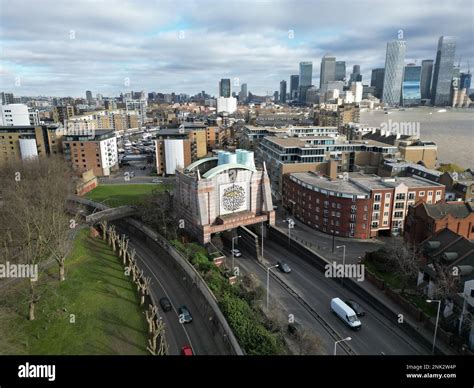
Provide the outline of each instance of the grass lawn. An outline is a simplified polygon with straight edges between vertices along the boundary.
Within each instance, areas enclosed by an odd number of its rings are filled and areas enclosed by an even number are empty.
[[[413,304],[423,311],[423,312],[432,317],[435,317],[437,313],[437,309],[438,305],[437,303],[431,303],[431,304],[426,302],[427,297],[425,296],[423,297],[419,295],[410,294],[406,294],[405,297]]]
[[[386,282],[392,289],[401,289],[402,285],[400,280],[396,274],[388,272],[382,272],[378,270],[374,264],[368,260],[365,260],[364,263],[367,268],[370,272]]]
[[[14,288],[10,288],[0,296],[0,354],[65,355],[146,355],[147,324],[141,308],[138,303],[139,299],[135,287],[129,278],[125,277],[121,263],[102,240],[89,237],[88,228],[78,232],[72,253],[66,262],[66,281],[61,283],[57,279],[57,264],[51,267],[41,275],[38,286],[41,291],[41,298],[36,307],[36,321],[26,320],[28,305],[24,302],[25,296],[22,292],[26,284],[16,283]],[[75,323],[72,323],[71,314],[74,314]]]
[[[116,207],[126,205],[138,205],[146,196],[151,195],[154,189],[162,191],[170,188],[171,186],[167,184],[132,184],[128,185],[122,184],[117,185],[101,185],[96,188],[85,195],[85,198],[99,202],[103,202],[106,206]]]

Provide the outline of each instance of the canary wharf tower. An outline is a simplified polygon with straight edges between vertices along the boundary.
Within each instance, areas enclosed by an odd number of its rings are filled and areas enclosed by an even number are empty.
[[[395,40],[387,43],[384,79],[382,100],[386,105],[393,106],[400,104],[404,67],[404,63],[406,48],[406,42],[402,40]]]

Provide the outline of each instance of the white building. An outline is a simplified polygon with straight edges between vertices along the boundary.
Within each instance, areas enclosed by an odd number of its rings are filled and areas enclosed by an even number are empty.
[[[351,91],[354,97],[354,102],[356,103],[360,103],[362,100],[363,91],[363,87],[362,82],[358,81],[359,82],[353,82],[351,85]]]
[[[11,104],[7,105],[0,105],[0,125],[5,126],[17,126],[30,125],[30,117],[27,106],[23,104]]]
[[[217,100],[217,113],[226,112],[230,114],[235,112],[237,109],[237,99],[233,97],[218,97]]]
[[[146,120],[146,116],[147,100],[145,99],[134,100],[132,99],[126,99],[125,104],[126,102],[126,110],[127,114],[130,113],[134,113],[130,111],[137,111],[140,119],[140,125],[143,125]]]
[[[30,125],[32,125],[37,126],[35,125],[40,125],[39,110],[37,109],[29,109],[29,117]]]

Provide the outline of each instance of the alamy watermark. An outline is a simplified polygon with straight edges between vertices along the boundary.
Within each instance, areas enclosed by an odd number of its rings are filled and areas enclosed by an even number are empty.
[[[339,264],[335,261],[331,264],[329,263],[325,265],[325,277],[330,278],[349,278],[354,279],[360,282],[364,281],[365,277],[365,269],[364,264]]]
[[[0,278],[29,278],[33,281],[38,281],[38,265],[36,264],[32,265],[28,264],[17,264],[8,262],[0,264]]]
[[[387,121],[381,123],[380,127],[381,131],[385,131],[385,133],[393,134],[406,135],[411,136],[420,137],[420,122],[413,122],[393,121],[390,119]]]

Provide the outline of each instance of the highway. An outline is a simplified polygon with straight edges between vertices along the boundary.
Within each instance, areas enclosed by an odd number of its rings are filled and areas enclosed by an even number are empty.
[[[165,264],[165,260],[172,260],[165,251],[157,245],[150,246],[138,236],[122,228],[116,223],[119,233],[124,233],[130,238],[129,247],[136,249],[139,267],[144,270],[144,275],[151,278],[151,291],[157,303],[161,297],[168,297],[173,307],[172,311],[164,312],[158,305],[159,313],[166,325],[166,336],[169,347],[169,354],[173,355],[180,354],[182,345],[190,345],[193,349],[193,353],[197,355],[221,355],[226,353],[222,340],[212,334],[208,320],[202,314],[191,293],[185,288],[177,277],[178,274]],[[193,316],[193,322],[186,324],[180,324],[177,309],[182,305],[186,305]]]
[[[279,261],[284,261],[291,267],[292,272],[288,274],[283,274],[275,268],[271,271],[292,289],[313,309],[320,315],[333,330],[340,334],[341,338],[352,337],[351,341],[347,343],[357,355],[407,355],[428,354],[429,350],[418,344],[400,329],[397,322],[390,322],[380,314],[341,286],[340,282],[324,277],[324,273],[297,257],[296,255],[272,241],[265,239],[264,244],[264,266],[274,265]],[[309,324],[312,330],[323,340],[329,353],[333,351],[334,341],[325,329],[313,319],[307,319],[307,314],[304,313],[286,291],[287,297],[279,291],[277,282],[271,280],[270,285],[271,296],[280,300],[286,306],[288,314],[294,314],[296,320],[300,322],[305,328]],[[366,312],[366,316],[361,318],[362,330],[355,332],[347,327],[340,319],[333,314],[330,308],[330,300],[335,297],[339,297],[344,300],[353,299],[360,303]],[[264,286],[266,281],[266,271],[254,260],[249,258],[248,252],[242,251],[242,258],[236,258],[236,265],[248,272],[254,273],[262,281]],[[344,344],[338,344],[338,353],[343,354],[339,347]],[[327,348],[329,343],[331,347]]]

